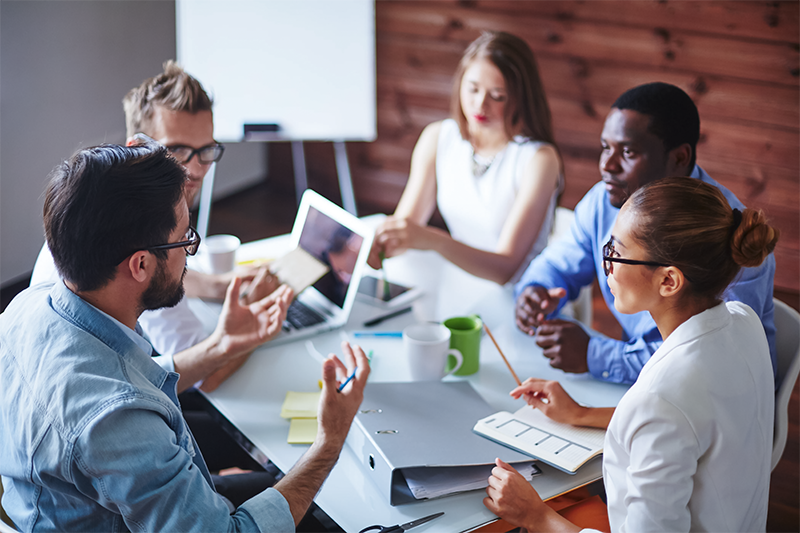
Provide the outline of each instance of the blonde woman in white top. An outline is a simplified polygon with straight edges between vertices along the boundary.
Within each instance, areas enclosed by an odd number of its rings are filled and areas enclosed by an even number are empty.
[[[576,404],[555,381],[529,379],[511,392],[554,420],[575,425],[607,428],[603,462],[609,521],[612,531],[764,531],[766,527],[774,414],[774,382],[767,339],[757,314],[742,302],[722,302],[721,295],[743,266],[758,266],[774,248],[779,232],[767,224],[762,213],[751,209],[733,211],[717,187],[684,176],[656,181],[638,190],[621,208],[610,240],[602,252],[615,307],[622,313],[650,312],[665,340],[616,408],[588,408]],[[485,506],[508,521],[532,531],[576,531],[580,529],[544,504],[530,484],[499,459],[489,481]]]
[[[423,131],[412,155],[409,179],[395,212],[379,228],[370,258],[371,267],[380,267],[380,256],[391,257],[409,249],[432,249],[467,272],[502,284],[516,280],[532,258],[544,248],[551,227],[558,192],[562,186],[562,163],[553,139],[550,111],[532,52],[522,39],[504,32],[486,32],[468,47],[457,69],[451,102],[453,119],[430,124]],[[426,225],[437,205],[451,233]]]

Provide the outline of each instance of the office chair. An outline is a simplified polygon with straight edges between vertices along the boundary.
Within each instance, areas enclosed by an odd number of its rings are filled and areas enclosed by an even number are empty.
[[[0,505],[0,533],[18,533],[18,531],[12,527],[9,519]],[[3,492],[2,481],[0,478],[0,501],[2,498]]]
[[[782,301],[774,299],[774,320],[776,328],[777,378],[778,385],[775,400],[775,413],[772,460],[771,465],[773,471],[782,456],[786,444],[788,428],[788,404],[796,381],[800,372],[800,314]]]

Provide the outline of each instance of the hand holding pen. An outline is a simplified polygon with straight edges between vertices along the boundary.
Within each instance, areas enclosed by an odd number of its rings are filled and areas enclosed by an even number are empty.
[[[353,419],[363,399],[363,390],[370,372],[369,362],[363,350],[358,346],[352,346],[346,342],[342,342],[342,348],[345,362],[333,354],[323,362],[323,389],[321,395],[318,417],[319,428],[317,440],[323,440],[319,444],[324,445],[330,441],[333,445],[341,446],[344,442]]]

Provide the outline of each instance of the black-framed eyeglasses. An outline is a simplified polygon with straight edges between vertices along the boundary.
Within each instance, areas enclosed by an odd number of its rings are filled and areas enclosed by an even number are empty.
[[[616,253],[614,246],[612,237],[604,246],[602,250],[603,258],[603,269],[606,276],[608,276],[613,270],[612,264],[613,262],[632,265],[642,265],[658,267],[666,267],[671,265],[650,261],[644,261],[621,258],[612,256]]]
[[[164,250],[183,247],[187,256],[193,256],[198,252],[201,241],[201,238],[193,226],[189,226],[183,240],[175,243],[170,243],[139,248],[139,250],[145,250],[149,251],[156,250]],[[133,253],[132,251],[126,255],[115,264],[118,264]]]
[[[185,145],[171,145],[166,147],[177,161],[182,164],[188,164],[196,154],[200,163],[207,164],[219,161],[224,153],[225,147],[219,143],[213,143],[196,149]]]
[[[183,247],[188,257],[189,256],[194,256],[198,251],[201,239],[194,227],[189,226],[183,240],[175,243],[171,243],[151,246],[142,249],[150,251],[153,250],[162,250]]]

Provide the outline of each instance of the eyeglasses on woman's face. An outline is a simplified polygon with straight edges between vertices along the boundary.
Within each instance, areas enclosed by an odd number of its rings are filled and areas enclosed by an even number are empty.
[[[667,267],[667,264],[649,261],[644,261],[615,257],[616,252],[614,247],[613,236],[604,246],[602,251],[603,257],[603,269],[606,276],[613,272],[613,262],[631,265],[642,265],[658,267]]]

